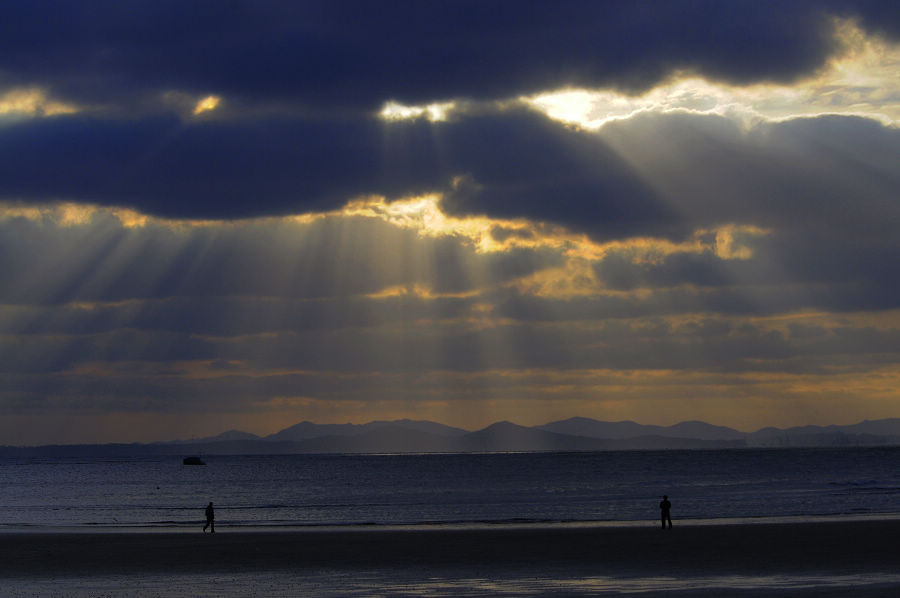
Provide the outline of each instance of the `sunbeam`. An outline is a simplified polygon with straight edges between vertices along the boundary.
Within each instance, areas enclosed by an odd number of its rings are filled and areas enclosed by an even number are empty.
[[[295,15],[286,16],[263,55],[241,35],[219,48],[216,35],[188,41],[175,34],[151,48],[160,70],[149,74],[118,34],[101,47],[88,35],[62,53],[53,35],[31,51],[5,52],[0,98],[0,409],[0,429],[23,440],[67,433],[18,430],[27,417],[98,423],[68,434],[72,442],[114,435],[112,422],[130,422],[134,439],[153,440],[177,431],[214,434],[221,425],[267,434],[309,417],[332,423],[415,417],[474,429],[501,419],[530,423],[564,417],[629,418],[667,426],[687,417],[735,426],[839,422],[897,415],[894,364],[900,349],[897,314],[898,135],[900,47],[883,13],[867,5],[842,8],[793,6],[781,22],[796,25],[789,36],[751,6],[730,36],[702,14],[703,35],[678,34],[655,45],[642,16],[599,17],[587,6],[581,20],[564,10],[511,22],[502,37],[474,30],[459,40],[460,62],[427,44],[443,35],[426,20],[399,46],[352,27],[333,47],[320,41],[348,24],[313,25],[330,14],[307,14],[309,50],[291,52]],[[527,37],[556,18],[590,33]],[[207,43],[218,53],[189,64]],[[458,23],[444,15],[433,22],[454,30]],[[344,76],[333,66],[355,55]],[[362,19],[388,26],[380,12]],[[765,43],[742,44],[758,32]]]

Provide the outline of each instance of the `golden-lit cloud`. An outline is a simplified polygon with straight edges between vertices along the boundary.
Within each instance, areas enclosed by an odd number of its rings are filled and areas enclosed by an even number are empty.
[[[499,226],[512,230],[534,229],[534,225],[524,220],[498,220],[481,217],[456,218],[446,215],[440,208],[441,194],[430,194],[389,202],[383,197],[374,196],[351,201],[337,213],[346,216],[361,216],[381,219],[401,228],[413,229],[419,234],[426,237],[450,236],[466,238],[479,252],[491,252],[500,251],[517,246],[535,246],[535,241],[518,237],[501,242],[492,235],[492,231]]]
[[[214,110],[219,106],[221,99],[219,96],[209,95],[198,101],[194,108],[193,113],[195,116],[206,112],[210,112]]]
[[[710,245],[703,240],[712,235],[715,240],[714,252],[722,259],[749,259],[752,255],[751,249],[737,239],[768,234],[766,230],[750,225],[724,225],[713,230],[698,230],[690,239],[680,242],[644,237],[601,243],[592,240],[585,235],[568,231],[564,227],[532,222],[525,219],[512,220],[483,217],[454,217],[446,214],[440,209],[441,194],[430,194],[391,202],[377,196],[353,200],[334,215],[378,218],[402,228],[412,229],[427,237],[451,236],[465,239],[481,253],[507,251],[514,248],[550,248],[562,250],[570,257],[592,260],[600,259],[611,251],[630,253],[636,262],[646,262],[676,253],[698,253],[710,250]]]
[[[441,293],[435,292],[433,288],[420,284],[412,284],[410,285],[398,285],[385,287],[377,292],[364,295],[369,299],[382,299],[404,297],[412,297],[425,300],[440,298],[462,298],[478,296],[482,290],[473,290],[462,292],[445,292]]]
[[[0,202],[0,221],[18,218],[39,222],[44,221],[53,222],[60,226],[65,228],[90,225],[98,215],[102,214],[114,217],[126,228],[136,228],[145,226],[154,219],[135,210],[113,207],[104,207],[88,204],[68,202],[62,202],[39,205],[10,202]]]
[[[221,95],[213,94],[202,95],[178,90],[167,90],[149,98],[145,98],[143,104],[138,109],[148,110],[152,112],[158,110],[173,111],[188,121],[197,118],[223,118],[240,114],[241,111],[223,110],[225,103]]]
[[[52,222],[62,227],[88,226],[95,222],[98,217],[113,217],[126,229],[140,228],[152,225],[170,228],[227,227],[232,226],[233,222],[195,219],[171,219],[150,216],[129,208],[70,202],[56,202],[36,205],[17,202],[8,202],[0,201],[0,221],[19,218],[39,222]],[[285,221],[305,222],[312,221],[316,217],[305,216],[285,217]]]
[[[255,230],[268,226],[296,227],[297,235],[309,226],[323,219],[368,218],[385,222],[401,230],[411,230],[423,238],[451,238],[474,249],[476,254],[489,255],[519,250],[551,251],[563,257],[560,265],[541,269],[502,283],[525,295],[556,299],[597,295],[640,295],[646,292],[643,288],[626,291],[606,289],[594,271],[594,266],[612,253],[638,266],[660,264],[670,256],[712,253],[722,260],[746,260],[752,258],[752,249],[746,244],[748,239],[769,233],[754,226],[727,225],[711,230],[697,230],[692,237],[680,242],[642,237],[599,243],[582,234],[571,233],[562,227],[534,223],[523,219],[507,220],[482,217],[452,217],[441,211],[439,193],[388,202],[382,197],[369,197],[350,201],[341,211],[230,221],[177,220],[152,217],[129,209],[63,202],[39,206],[0,202],[0,221],[16,218],[53,223],[62,228],[89,227],[100,218],[112,218],[125,229],[137,229],[151,226],[184,231],[200,228],[225,231],[243,228]],[[476,297],[490,286],[462,291],[437,291],[420,283],[388,286],[366,296],[372,300],[401,297],[415,297],[423,299]]]
[[[35,221],[51,221],[64,228],[87,225],[91,223],[94,217],[102,208],[90,205],[66,202],[46,205],[20,204],[5,202],[0,202],[0,221],[17,218]]]
[[[432,122],[446,121],[450,114],[456,107],[455,102],[439,102],[421,106],[409,105],[405,105],[392,101],[384,104],[378,116],[386,121],[399,120],[407,120],[421,118],[425,118]]]
[[[15,88],[0,94],[0,115],[36,117],[49,117],[58,115],[73,114],[80,110],[74,105],[49,98],[44,90],[37,88]]]
[[[544,112],[552,118],[588,129],[597,129],[612,121],[626,119],[642,112],[687,111],[704,114],[726,115],[750,122],[762,119],[779,120],[796,117],[829,114],[859,115],[890,123],[900,121],[900,46],[879,38],[867,36],[851,21],[839,21],[836,30],[845,50],[830,61],[824,69],[803,80],[789,84],[761,83],[739,86],[703,79],[690,72],[676,73],[666,82],[641,95],[631,96],[608,90],[566,89],[551,91],[524,98],[525,102]]]

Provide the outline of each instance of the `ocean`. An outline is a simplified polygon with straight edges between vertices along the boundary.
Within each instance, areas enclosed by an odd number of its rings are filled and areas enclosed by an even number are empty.
[[[455,526],[495,524],[591,524],[640,525],[657,521],[661,496],[669,495],[676,524],[745,522],[749,520],[869,517],[900,517],[900,447],[857,448],[478,454],[207,456],[205,466],[187,466],[174,456],[115,459],[0,459],[0,530],[131,530],[200,531],[207,502],[215,503],[217,529],[248,530],[340,526]]]

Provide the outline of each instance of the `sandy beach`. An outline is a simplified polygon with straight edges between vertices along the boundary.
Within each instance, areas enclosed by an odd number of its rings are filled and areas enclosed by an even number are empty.
[[[840,591],[840,578],[857,587],[865,579],[871,596],[899,589],[894,575],[900,564],[900,521],[837,522],[731,525],[684,525],[665,531],[650,526],[633,528],[495,526],[475,529],[365,529],[346,531],[235,532],[224,529],[214,534],[160,533],[0,533],[0,577],[17,581],[18,595],[51,595],[49,588],[71,587],[75,596],[87,580],[130,580],[132,589],[141,588],[140,579],[154,580],[164,587],[168,578],[174,587],[190,578],[212,580],[229,578],[232,591],[240,588],[242,575],[276,584],[280,575],[315,581],[318,595],[337,595],[368,580],[370,590],[398,584],[408,589],[417,579],[444,580],[442,587],[457,579],[493,579],[495,586],[491,592],[468,588],[466,595],[502,594],[496,584],[529,581],[545,595],[558,594],[551,589],[566,587],[565,595],[581,595],[572,580],[593,580],[593,593],[597,593],[597,580],[668,583],[665,589],[699,595],[705,590],[689,580],[718,580],[719,585],[750,580],[801,579],[807,583],[791,585],[795,591]],[[823,588],[808,580],[830,579]],[[559,582],[547,591],[546,580]]]

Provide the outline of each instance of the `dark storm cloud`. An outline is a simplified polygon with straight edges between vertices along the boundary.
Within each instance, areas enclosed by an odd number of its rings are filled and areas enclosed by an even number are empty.
[[[629,91],[647,90],[677,69],[691,69],[705,76],[740,83],[792,80],[818,69],[839,47],[832,35],[829,14],[861,18],[863,24],[887,35],[896,35],[900,18],[889,2],[789,1],[774,4],[744,0],[724,3],[714,0],[631,2],[479,2],[363,1],[283,2],[116,2],[5,2],[0,17],[5,26],[0,41],[0,70],[7,85],[41,85],[60,97],[91,104],[133,102],[144,96],[172,90],[201,94],[216,93],[242,101],[286,102],[321,108],[349,107],[373,110],[390,98],[413,104],[452,98],[496,99],[566,86],[615,87]]]
[[[863,27],[872,32],[894,40],[900,39],[900,6],[895,2],[886,2],[882,0],[860,0],[853,2],[835,2],[830,4],[837,15],[858,19]]]
[[[107,205],[131,206],[145,213],[180,218],[232,218],[333,209],[358,194],[376,192],[396,193],[421,190],[414,180],[404,179],[400,190],[381,171],[381,128],[373,121],[319,123],[300,120],[274,120],[183,124],[175,118],[150,118],[136,121],[73,116],[11,124],[0,128],[3,183],[0,192],[6,198],[29,200],[67,199]]]
[[[377,192],[393,198],[429,190],[447,190],[442,207],[452,214],[528,219],[561,224],[600,240],[645,236],[683,239],[698,229],[733,223],[787,230],[825,231],[839,242],[890,239],[898,223],[898,209],[893,199],[900,177],[894,165],[900,153],[900,131],[867,119],[833,116],[760,124],[745,132],[735,122],[721,117],[684,114],[643,115],[590,132],[573,130],[530,110],[518,109],[465,117],[448,123],[409,122],[380,124],[366,119],[324,123],[290,119],[259,122],[207,122],[183,126],[173,120],[107,121],[72,116],[8,125],[0,131],[0,197],[36,201],[59,198],[133,207],[147,213],[178,217],[226,218],[338,208],[350,197]]]
[[[455,176],[465,177],[445,205],[458,213],[486,213],[504,217],[536,216],[566,223],[591,223],[602,236],[623,236],[652,225],[660,228],[668,214],[634,173],[597,135],[569,130],[532,110],[520,109],[498,113],[481,114],[448,123],[403,122],[382,123],[366,118],[322,122],[299,119],[274,118],[257,121],[207,121],[186,125],[175,119],[155,118],[133,121],[68,116],[9,124],[0,128],[0,198],[36,201],[62,199],[132,207],[144,213],[177,218],[233,218],[336,209],[355,196],[377,193],[393,198],[448,187]],[[559,206],[559,215],[547,210],[549,204]]]
[[[525,218],[562,224],[576,231],[587,232],[599,238],[624,238],[637,235],[659,236],[686,226],[629,164],[596,133],[573,130],[534,112],[519,110],[493,115],[477,116],[449,124],[437,132],[444,165],[460,176],[444,198],[442,206],[447,212],[457,215],[484,215],[497,218]]]
[[[531,110],[518,110],[478,115],[448,123],[403,122],[387,124],[365,119],[320,122],[289,119],[232,122],[210,121],[184,125],[175,119],[153,118],[138,121],[110,120],[73,116],[9,124],[0,129],[0,197],[36,201],[63,199],[133,207],[144,213],[181,218],[232,218],[336,209],[354,196],[376,193],[396,197],[448,187],[454,176],[466,177],[445,205],[457,213],[486,213],[506,217],[535,216],[568,223],[591,222],[599,234],[619,236],[637,232],[640,226],[660,225],[668,214],[631,170],[597,135],[572,131]],[[547,210],[548,204],[559,206],[559,215]]]

